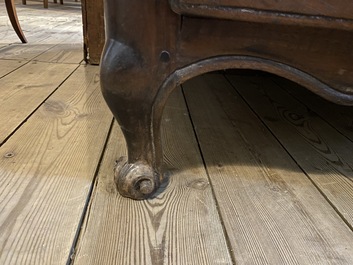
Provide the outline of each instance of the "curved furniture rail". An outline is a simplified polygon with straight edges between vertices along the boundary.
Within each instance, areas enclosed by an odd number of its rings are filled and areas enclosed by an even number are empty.
[[[115,169],[115,179],[119,192],[124,196],[136,199],[144,199],[153,195],[163,180],[162,167],[163,162],[160,126],[164,106],[169,95],[175,87],[190,78],[211,71],[230,68],[253,69],[265,71],[279,75],[303,85],[315,93],[338,104],[353,105],[353,54],[351,46],[353,42],[353,30],[351,17],[347,17],[346,6],[352,4],[350,0],[334,1],[333,9],[326,9],[319,0],[310,1],[312,10],[323,10],[314,17],[309,11],[302,14],[292,14],[293,10],[302,10],[304,1],[283,1],[280,10],[275,6],[249,13],[259,1],[231,0],[214,1],[208,0],[165,0],[161,1],[119,0],[105,0],[106,32],[107,39],[101,62],[101,87],[104,98],[120,125],[126,140],[128,151],[128,157],[119,159]],[[217,6],[216,1],[229,7]],[[267,3],[278,2],[271,0],[263,0]],[[236,3],[244,3],[237,7]],[[326,17],[332,14],[334,18]]]

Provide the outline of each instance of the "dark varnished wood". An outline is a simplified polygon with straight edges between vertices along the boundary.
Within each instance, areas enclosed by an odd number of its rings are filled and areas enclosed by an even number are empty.
[[[5,0],[6,9],[11,23],[17,35],[23,43],[27,43],[27,41],[21,28],[20,25],[15,7],[14,0]]]
[[[165,102],[175,86],[197,75],[211,71],[230,68],[253,69],[267,71],[284,77],[300,84],[327,99],[340,104],[353,105],[353,55],[351,47],[353,40],[353,32],[352,21],[345,9],[352,4],[348,1],[332,2],[312,1],[309,9],[304,9],[303,0],[296,3],[282,0],[282,6],[270,5],[272,1],[262,1],[260,6],[254,6],[259,2],[251,1],[247,7],[244,1],[217,1],[229,7],[216,6],[213,1],[169,1],[105,0],[106,34],[106,43],[101,62],[101,86],[104,97],[120,125],[126,139],[128,150],[128,159],[119,159],[116,169],[116,181],[119,191],[122,195],[136,199],[142,199],[151,196],[158,188],[163,179],[161,170],[162,160],[162,149],[160,139],[160,122]],[[241,7],[242,13],[238,18],[234,12],[237,7]],[[255,13],[247,12],[252,8]],[[244,6],[236,5],[243,2]],[[334,8],[328,8],[330,3]]]
[[[207,13],[207,9],[212,10],[218,9],[227,12],[227,10],[239,10],[239,12],[250,13],[252,11],[277,13],[284,15],[314,16],[319,17],[328,17],[340,19],[353,19],[353,2],[348,0],[313,0],[309,1],[305,0],[280,0],[282,1],[274,0],[216,0],[218,1],[210,0],[170,0],[173,10],[178,10],[179,13],[188,12],[197,9],[202,9]]]
[[[83,30],[84,52],[84,58],[86,62],[90,64],[94,64],[98,65],[100,61],[101,56],[105,41],[104,22],[104,4],[103,0],[81,0],[82,12]]]
[[[335,17],[336,12],[329,13],[325,12],[312,12],[302,13],[282,12],[274,10],[262,9],[246,8],[238,6],[217,6],[213,5],[189,4],[179,3],[179,1],[171,1],[172,10],[181,15],[224,19],[242,21],[246,21],[264,23],[281,24],[306,26],[311,27],[319,27],[339,29],[346,29],[353,30],[353,21],[351,18],[343,19],[340,17]],[[353,10],[353,8],[347,8],[347,10]],[[328,16],[327,14],[331,14],[333,16]]]

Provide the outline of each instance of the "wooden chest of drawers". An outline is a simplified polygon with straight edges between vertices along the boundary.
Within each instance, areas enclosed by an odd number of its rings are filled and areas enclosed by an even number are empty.
[[[160,141],[159,125],[165,102],[175,86],[192,77],[211,71],[230,68],[252,69],[265,71],[279,75],[298,83],[325,98],[340,104],[353,104],[353,2],[348,0],[277,1],[273,0],[256,1],[234,0],[163,0],[159,1],[117,0],[105,0],[106,29],[107,39],[101,63],[101,81],[103,94],[109,106],[124,132],[128,148],[128,160],[121,159],[116,169],[116,181],[121,194],[136,199],[146,198],[155,192],[161,181],[162,148]]]

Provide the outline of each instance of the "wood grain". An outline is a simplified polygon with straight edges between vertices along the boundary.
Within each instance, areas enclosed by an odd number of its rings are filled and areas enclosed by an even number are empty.
[[[237,264],[349,264],[353,262],[353,233],[311,182],[271,134],[261,123],[224,78],[220,75],[214,75],[195,78],[184,85],[187,101],[210,178],[223,219]],[[245,86],[243,90],[249,89]]]
[[[316,113],[333,127],[352,141],[353,141],[353,108],[349,106],[343,106],[332,103],[323,99],[315,94],[310,93],[307,89],[296,84],[288,80],[277,77],[273,77],[272,81],[283,89],[284,89],[298,100],[307,106],[308,108]]]
[[[4,60],[0,59],[0,78],[4,77],[3,76],[8,74],[20,67],[26,63],[27,63],[27,61],[9,60]]]
[[[232,82],[237,89],[261,118],[299,165],[319,188],[324,195],[340,213],[349,224],[353,228],[353,158],[352,153],[353,147],[353,143],[329,125],[304,105],[303,105],[277,86],[268,78],[263,77],[255,78],[244,78],[242,83],[241,79],[231,75]],[[329,108],[330,104],[325,107]]]
[[[9,45],[1,50],[0,57],[0,59],[17,60],[25,60],[29,61],[33,59],[41,54],[45,52],[54,46],[56,45],[52,44],[39,44],[41,45],[35,44],[25,44],[27,45],[19,44],[12,44],[14,45]]]
[[[307,106],[312,106],[298,121],[287,109],[299,114],[305,109],[285,97],[279,101],[284,107],[279,118],[265,107],[263,120],[270,127],[279,127],[278,137],[289,145],[300,163],[308,164],[311,180],[322,179],[321,195],[298,167],[268,131],[249,111],[237,94],[218,75],[196,79],[187,85],[190,107],[212,181],[208,180],[181,96],[178,91],[169,102],[162,123],[166,171],[171,181],[152,200],[137,202],[122,198],[116,193],[112,180],[112,168],[115,159],[127,151],[119,127],[114,127],[87,212],[74,262],[78,264],[230,264],[234,261],[239,264],[352,264],[352,233],[342,221],[342,216],[350,226],[352,200],[350,161],[352,152],[351,145],[337,137],[337,132],[325,134],[329,140],[323,137],[315,111],[349,139],[351,115],[347,108],[337,108],[308,98]],[[76,67],[62,64],[78,64],[82,33],[81,10],[64,5],[44,10],[41,1],[28,1],[30,6],[24,7],[18,4],[19,16],[25,32],[30,41],[29,45],[16,45],[20,42],[4,15],[0,17],[0,84],[0,101],[1,119],[11,120],[0,125],[0,135],[6,130],[20,112],[27,118],[38,105],[55,89],[60,87],[29,119],[19,118],[21,127],[0,148],[0,264],[65,264],[76,232],[81,228],[80,220],[108,133],[111,116],[100,95],[96,68],[81,66],[70,76]],[[327,42],[311,42],[309,64],[322,63],[322,56],[327,56],[329,63],[335,62],[334,55],[351,53],[349,42],[341,43],[342,49],[337,50],[337,38],[331,36]],[[317,31],[287,38],[276,29],[270,37],[281,43],[291,43],[285,56],[304,48],[302,42],[321,33]],[[241,24],[235,40],[250,38],[251,32]],[[24,93],[5,108],[2,103],[6,95],[17,97],[18,93]],[[349,77],[350,73],[338,68],[327,73],[336,77],[342,74]],[[329,47],[331,56],[324,55],[318,47]],[[254,83],[245,83],[244,90],[252,93]],[[221,27],[214,30],[215,36],[229,29]],[[301,93],[294,88],[294,95],[304,102]],[[213,187],[217,197],[217,207],[211,193]],[[259,31],[265,38],[268,34],[259,26]],[[35,61],[26,66],[17,67],[30,60]],[[234,46],[234,42],[227,42],[225,46]],[[305,126],[300,126],[301,118],[305,121]],[[204,28],[207,37],[209,25]],[[274,93],[281,88],[273,86]],[[314,139],[326,140],[323,144]],[[324,143],[331,149],[326,152]],[[216,42],[210,42],[213,50]],[[262,97],[259,105],[265,104]],[[344,62],[350,62],[346,55]],[[5,10],[1,1],[0,9]],[[255,49],[262,46],[250,46]]]
[[[38,62],[31,62],[4,77],[0,79],[1,95],[0,113],[3,113],[0,117],[0,143],[4,141],[44,100],[74,71],[77,65],[65,64],[54,64]]]
[[[25,60],[30,61],[30,60],[43,62],[58,63],[74,63],[79,64],[83,59],[83,47],[82,43],[74,43],[72,44],[66,43],[62,44],[34,44],[20,45],[14,44],[2,49],[0,55],[0,59],[15,60]]]
[[[99,87],[98,68],[81,66],[62,86],[60,90],[53,94],[19,130],[1,147],[0,168],[0,264],[65,264],[77,229],[87,197],[104,145],[111,123],[112,117],[101,96]]]
[[[169,186],[164,185],[163,190],[155,198],[144,201],[135,201],[124,198],[117,194],[112,178],[114,160],[126,152],[121,130],[115,127],[111,136],[98,177],[98,181],[83,228],[74,264],[232,264],[212,193],[193,133],[185,106],[179,90],[169,99],[163,118],[163,139],[166,169],[170,178]]]
[[[55,63],[64,63],[79,64],[83,59],[83,47],[82,43],[75,43],[71,44],[63,43],[65,44],[60,44],[56,45],[45,52],[34,58],[34,61],[46,62]]]

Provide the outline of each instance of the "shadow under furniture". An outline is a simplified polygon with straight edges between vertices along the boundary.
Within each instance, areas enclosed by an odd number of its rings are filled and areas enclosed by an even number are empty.
[[[105,0],[106,42],[101,62],[101,84],[104,97],[124,133],[128,150],[128,158],[121,158],[116,162],[115,179],[119,192],[124,196],[136,199],[144,199],[155,193],[163,179],[161,168],[163,160],[160,129],[161,117],[167,98],[176,86],[195,76],[212,71],[231,68],[261,70],[281,76],[298,83],[326,99],[338,104],[353,105],[353,11],[353,2],[349,0],[328,0],[298,1],[284,0],[279,2],[274,0],[255,1],[241,0],[163,0],[159,1],[117,0]]]

